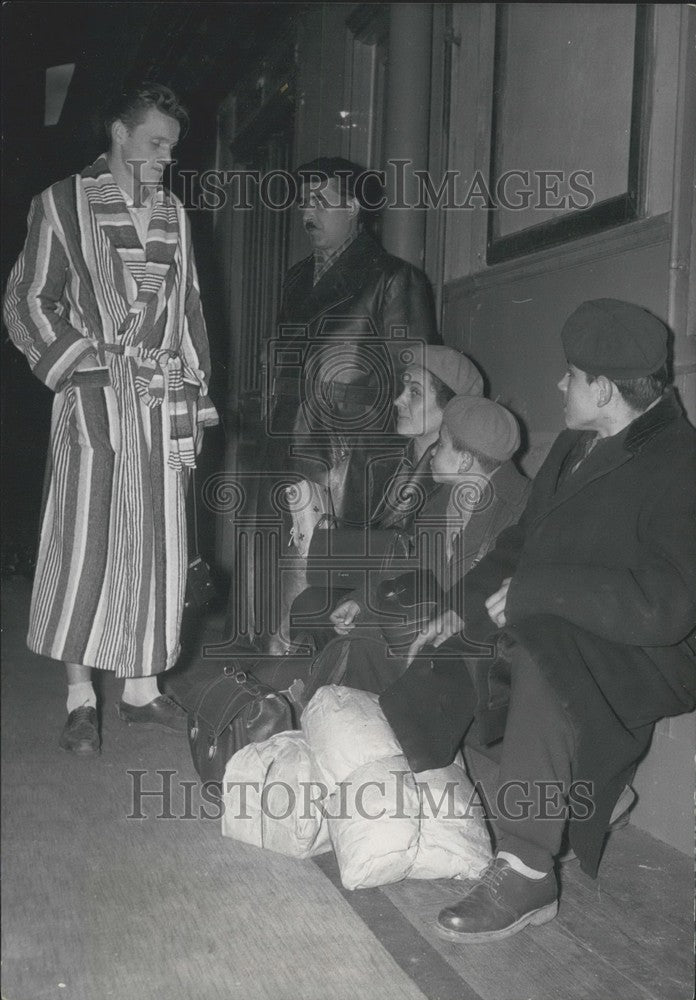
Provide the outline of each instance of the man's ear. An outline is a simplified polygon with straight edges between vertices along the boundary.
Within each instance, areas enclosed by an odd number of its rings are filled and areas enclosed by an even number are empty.
[[[463,474],[467,473],[471,470],[474,460],[472,455],[469,451],[460,452],[461,457],[458,471]]]
[[[351,216],[357,216],[360,210],[360,204],[357,198],[349,195],[347,198],[347,207]]]
[[[606,406],[611,400],[613,396],[614,386],[610,379],[601,375],[596,378],[595,383],[597,390],[597,405],[600,407]]]
[[[121,120],[117,119],[112,123],[111,130],[112,143],[115,145],[120,145],[124,142],[128,132],[126,125]]]

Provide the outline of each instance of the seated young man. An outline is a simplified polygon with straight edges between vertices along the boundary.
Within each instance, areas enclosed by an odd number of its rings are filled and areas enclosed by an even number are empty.
[[[476,698],[462,661],[460,692],[442,702],[434,673],[418,684],[409,679],[426,646],[440,646],[458,630],[468,643],[488,643],[493,655],[488,676],[507,675],[509,694],[496,803],[497,857],[461,901],[441,911],[436,928],[442,936],[463,942],[491,942],[555,917],[559,895],[554,869],[567,817],[570,844],[586,873],[595,877],[611,812],[635,764],[647,748],[656,720],[693,710],[696,701],[696,432],[685,418],[666,375],[668,329],[644,309],[615,299],[587,301],[568,318],[561,335],[569,367],[561,380],[566,426],[534,481],[529,501],[519,524],[501,534],[495,547],[448,595],[448,611],[422,633],[411,648],[409,669],[379,700],[408,757],[418,756],[418,770],[444,763],[431,757],[441,730],[457,717],[461,739],[474,716]]]
[[[430,463],[433,479],[452,488],[444,522],[417,524],[416,537],[428,535],[428,544],[418,546],[427,554],[421,569],[431,569],[445,591],[491,549],[500,530],[516,522],[523,510],[530,488],[530,482],[517,471],[511,460],[520,445],[519,428],[515,417],[501,405],[483,397],[455,396],[445,407],[437,443],[433,449]],[[371,634],[380,635],[379,624],[385,625],[391,620],[380,613],[374,589],[369,595],[355,593],[339,605],[330,616],[338,635],[348,635],[361,624],[370,628]],[[360,650],[358,657],[363,664],[362,682],[348,666],[349,682],[379,692],[405,669],[404,650],[388,649],[383,642],[383,649],[370,654],[370,677],[366,677],[365,650]],[[417,584],[413,587],[415,600],[419,597]]]

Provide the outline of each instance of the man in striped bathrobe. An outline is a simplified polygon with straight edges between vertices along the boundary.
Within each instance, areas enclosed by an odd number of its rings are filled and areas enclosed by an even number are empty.
[[[27,643],[31,651],[66,662],[68,685],[67,720],[59,746],[77,754],[93,753],[101,747],[91,669],[109,670],[126,680],[118,712],[123,721],[186,731],[183,710],[159,693],[157,675],[173,666],[178,656],[187,564],[185,488],[200,445],[203,427],[218,422],[207,393],[210,359],[188,223],[181,203],[161,186],[162,176],[189,116],[170,89],[146,83],[118,98],[105,122],[110,140],[109,151],[81,173],[54,184],[32,201],[26,243],[9,279],[3,314],[12,341],[26,356],[34,374],[54,393],[48,473]]]

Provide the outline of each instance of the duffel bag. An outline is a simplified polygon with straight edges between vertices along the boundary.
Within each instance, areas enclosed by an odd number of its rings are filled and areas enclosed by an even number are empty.
[[[252,674],[239,668],[233,661],[214,679],[200,690],[192,707],[188,713],[188,739],[194,766],[203,781],[221,784],[227,763],[236,751],[251,743],[264,741],[276,733],[297,728],[292,703],[286,695],[261,682]]]

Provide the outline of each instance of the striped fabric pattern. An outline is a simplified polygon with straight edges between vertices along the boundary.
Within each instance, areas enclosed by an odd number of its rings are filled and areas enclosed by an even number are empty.
[[[218,422],[206,390],[211,365],[188,224],[181,204],[166,191],[157,193],[144,248],[140,242],[122,194],[102,157],[82,174],[57,183],[32,201],[26,244],[10,276],[5,301],[5,321],[12,340],[26,356],[34,374],[54,391],[49,466],[28,637],[29,648],[40,654],[133,677],[158,673],[171,667],[179,656],[180,627],[187,567],[186,525],[184,499],[189,467],[195,466],[194,427]],[[98,368],[74,373],[75,364],[89,352],[98,355]]]

